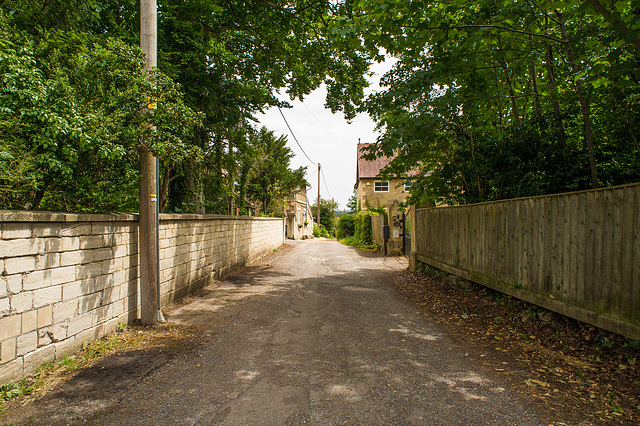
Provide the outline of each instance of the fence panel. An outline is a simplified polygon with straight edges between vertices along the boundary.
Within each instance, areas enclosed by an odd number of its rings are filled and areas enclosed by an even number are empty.
[[[555,311],[635,339],[640,339],[640,183],[618,187],[564,194],[501,201],[466,206],[419,208],[415,210],[415,219],[412,225],[416,260]]]

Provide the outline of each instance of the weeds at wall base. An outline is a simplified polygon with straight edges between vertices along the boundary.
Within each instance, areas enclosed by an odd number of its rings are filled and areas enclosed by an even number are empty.
[[[363,251],[374,252],[378,251],[379,249],[378,245],[374,243],[372,244],[363,244],[359,239],[354,236],[349,236],[338,241],[345,245],[353,246]]]
[[[36,373],[18,382],[0,386],[0,414],[6,408],[7,404],[24,404],[43,395],[56,386],[71,379],[81,371],[112,354],[136,349],[156,347],[169,348],[180,346],[182,341],[192,338],[198,331],[170,324],[166,324],[149,327],[119,323],[115,332],[108,335],[99,340],[85,342],[82,349],[75,355],[65,356],[60,362],[43,364],[38,369]]]

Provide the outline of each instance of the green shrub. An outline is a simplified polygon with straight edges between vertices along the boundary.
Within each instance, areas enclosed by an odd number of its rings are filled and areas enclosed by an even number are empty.
[[[355,231],[355,215],[349,214],[342,214],[338,220],[337,229],[337,238],[342,239],[354,235]]]
[[[338,237],[340,242],[347,245],[355,246],[362,250],[369,251],[378,251],[378,246],[373,240],[373,236],[371,222],[371,216],[377,215],[377,213],[369,211],[361,211],[354,215],[341,215],[338,225],[338,233],[345,233]],[[353,222],[353,234],[349,235],[344,235],[349,231],[349,222]],[[350,218],[342,219],[345,216],[350,216]],[[343,221],[342,225],[340,221]]]
[[[369,245],[365,245],[360,242],[355,236],[349,236],[345,238],[340,240],[339,239],[340,243],[347,245],[354,246],[361,250],[366,251],[378,251],[379,249],[378,245],[374,243]]]
[[[354,235],[361,245],[366,246],[370,246],[375,244],[373,240],[372,228],[371,221],[371,217],[377,215],[377,213],[369,211],[359,211],[355,216],[355,226]]]
[[[314,224],[313,233],[314,237],[318,238],[319,237],[332,238],[331,234],[324,225],[320,224]]]

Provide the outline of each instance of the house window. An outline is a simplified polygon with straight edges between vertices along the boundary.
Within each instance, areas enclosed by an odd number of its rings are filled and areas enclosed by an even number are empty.
[[[388,182],[384,182],[376,181],[374,184],[374,192],[389,192],[389,184]]]
[[[406,181],[404,184],[404,192],[408,192],[411,187],[413,186],[414,182],[410,180],[411,181]]]

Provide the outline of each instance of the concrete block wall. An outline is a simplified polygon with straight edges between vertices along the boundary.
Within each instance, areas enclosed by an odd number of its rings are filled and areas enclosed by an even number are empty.
[[[118,323],[129,323],[137,319],[139,310],[138,229],[137,215],[115,214],[69,214],[61,213],[0,211],[0,384],[16,380],[34,372],[43,363],[58,361],[80,349],[84,342],[99,338],[116,329]],[[161,215],[160,238],[161,295],[164,304],[172,301],[261,257],[284,243],[284,224],[282,219],[223,216]]]

